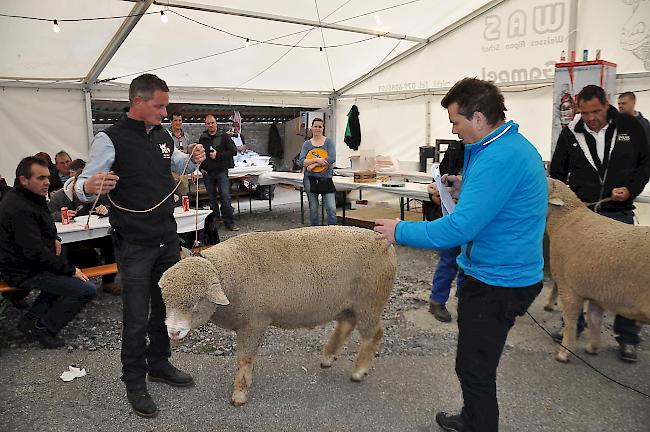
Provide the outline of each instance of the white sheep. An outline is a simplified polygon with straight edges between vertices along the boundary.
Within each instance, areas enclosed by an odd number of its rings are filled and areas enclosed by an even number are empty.
[[[549,179],[549,208],[546,227],[550,241],[550,270],[559,291],[563,309],[564,329],[562,345],[573,350],[575,345],[577,320],[585,300],[590,300],[587,312],[588,340],[586,351],[591,354],[596,354],[599,348],[603,309],[643,323],[650,323],[650,227],[628,225],[599,215],[589,210],[570,189],[567,185],[557,180]],[[563,363],[569,360],[569,352],[561,347],[556,358]]]
[[[238,406],[246,403],[257,349],[268,325],[284,328],[312,327],[335,320],[338,324],[322,352],[321,367],[326,368],[333,364],[347,338],[356,326],[361,336],[361,345],[351,375],[352,381],[361,381],[370,369],[374,355],[383,336],[382,312],[389,298],[396,271],[396,254],[393,246],[386,250],[373,231],[352,227],[331,226],[293,229],[285,231],[252,233],[237,236],[201,252],[202,256],[183,259],[164,273],[160,281],[167,312],[166,324],[170,338],[178,340],[186,336],[190,330],[211,321],[221,327],[234,330],[237,335],[237,366],[231,403]]]

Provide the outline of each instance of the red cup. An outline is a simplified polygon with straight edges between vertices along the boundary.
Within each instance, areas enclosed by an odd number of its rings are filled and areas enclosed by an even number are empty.
[[[70,221],[68,209],[67,207],[62,207],[61,210],[61,221],[63,225],[66,225],[70,223]]]
[[[190,210],[189,197],[187,196],[182,196],[182,207],[184,212],[188,212]]]

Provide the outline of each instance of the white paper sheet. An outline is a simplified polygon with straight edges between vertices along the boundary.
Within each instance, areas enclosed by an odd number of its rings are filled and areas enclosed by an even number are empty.
[[[433,164],[432,169],[432,174],[434,182],[435,182],[441,197],[441,207],[443,215],[447,215],[452,213],[455,209],[455,203],[446,186],[442,182],[438,164]]]

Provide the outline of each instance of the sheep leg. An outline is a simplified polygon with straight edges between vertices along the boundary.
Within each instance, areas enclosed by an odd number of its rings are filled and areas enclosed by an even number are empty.
[[[258,328],[245,328],[237,331],[237,368],[234,381],[234,387],[231,399],[231,404],[235,406],[240,406],[246,403],[249,389],[252,382],[252,375],[255,362],[255,357],[261,340],[265,331],[265,325]]]
[[[558,290],[557,285],[558,284],[554,283],[550,293],[549,294],[548,298],[547,303],[544,307],[545,312],[546,311],[553,311],[556,302],[558,297]]]
[[[373,325],[360,325],[358,326],[361,337],[361,346],[356,358],[351,378],[352,381],[360,382],[364,379],[372,365],[375,353],[383,336],[383,324],[381,320],[379,320]]]
[[[324,348],[321,361],[321,368],[328,368],[332,366],[333,362],[337,359],[344,344],[348,339],[356,324],[356,318],[352,312],[346,312],[337,319],[337,324],[334,331]]]
[[[593,355],[597,354],[600,345],[601,329],[603,314],[603,309],[592,301],[590,301],[587,308],[588,338],[586,352]]]
[[[556,359],[561,362],[565,363],[569,361],[569,353],[567,349],[574,351],[575,347],[577,329],[576,328],[578,318],[583,308],[584,299],[578,298],[571,298],[567,299],[563,298],[563,318],[564,322],[562,346],[560,348],[557,354]]]

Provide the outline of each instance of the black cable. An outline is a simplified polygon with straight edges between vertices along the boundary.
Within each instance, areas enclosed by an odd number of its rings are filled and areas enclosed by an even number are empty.
[[[620,382],[615,379],[610,377],[604,373],[599,370],[581,357],[560,343],[556,342],[559,345],[565,349],[571,354],[577,358],[585,364],[591,369],[603,377],[612,382],[624,388],[628,389],[648,398],[650,398],[650,395],[635,388]],[[551,333],[545,328],[527,311],[526,313],[548,336],[552,338]]]
[[[239,88],[251,81],[255,79],[270,69],[279,62],[295,48],[291,47],[277,59],[271,63],[271,64],[255,75],[242,83],[236,86],[236,88]],[[330,16],[339,10],[350,2],[352,0],[347,0],[325,17],[326,18]],[[310,28],[312,29],[307,30],[303,36],[299,39],[296,45],[304,40],[314,28]]]
[[[145,15],[156,14],[160,14],[160,12],[145,12],[137,14],[116,16],[96,17],[85,18],[71,19],[45,18],[25,16],[5,14],[0,13],[0,17],[16,18],[29,20],[42,21],[52,22],[56,20],[58,23],[65,22],[71,22],[94,21],[99,20],[120,19],[134,17],[141,17]]]
[[[242,40],[247,40],[253,45],[258,45],[262,44],[275,46],[308,49],[316,49],[322,46],[304,46],[273,42],[270,41],[290,36],[291,35],[285,35],[276,37],[262,41],[236,34],[230,32],[210,25],[186,16],[180,13],[173,11],[169,11],[180,17],[200,25]],[[347,46],[365,42],[376,38],[378,36],[372,36],[355,41],[344,43],[323,47],[324,48],[335,48]],[[302,32],[307,32],[305,36],[315,28],[313,28]]]

